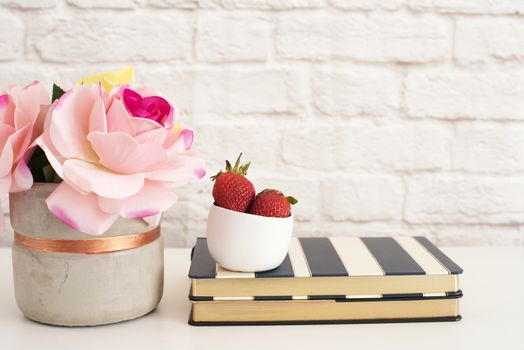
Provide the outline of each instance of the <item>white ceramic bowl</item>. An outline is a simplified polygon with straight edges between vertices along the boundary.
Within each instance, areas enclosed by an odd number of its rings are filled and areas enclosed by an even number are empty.
[[[209,212],[207,224],[207,244],[211,255],[220,266],[233,271],[252,272],[266,271],[278,267],[285,258],[288,251],[292,235],[293,223],[293,216],[282,218],[267,217],[238,212],[212,205]]]

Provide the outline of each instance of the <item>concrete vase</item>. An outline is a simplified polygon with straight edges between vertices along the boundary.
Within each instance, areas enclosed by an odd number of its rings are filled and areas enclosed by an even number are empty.
[[[89,326],[113,323],[136,318],[144,315],[155,309],[162,297],[164,272],[163,241],[161,236],[152,242],[137,248],[110,253],[92,254],[41,252],[20,247],[13,243],[12,255],[15,295],[18,306],[25,316],[33,320],[48,324],[66,326]],[[45,200],[57,185],[36,183],[31,190],[10,194],[10,209],[11,221],[14,231],[29,237],[49,239],[85,240],[128,235],[149,231],[153,228],[141,220],[119,218],[111,228],[101,236],[92,236],[73,230],[61,222],[48,211]]]

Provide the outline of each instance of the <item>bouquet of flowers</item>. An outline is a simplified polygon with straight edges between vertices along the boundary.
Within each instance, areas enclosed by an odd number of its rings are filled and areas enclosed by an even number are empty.
[[[36,81],[26,86],[12,86],[5,90],[0,88],[0,197],[10,192],[29,190],[35,182],[55,182],[59,184],[46,201],[48,209],[61,221],[75,230],[94,235],[103,234],[119,217],[142,219],[153,225],[158,223],[161,213],[170,207],[177,198],[171,188],[182,186],[192,178],[201,178],[205,175],[204,162],[192,148],[194,133],[181,127],[174,106],[149,87],[134,83],[133,67],[116,72],[108,72],[81,79],[75,86],[65,91],[54,84],[51,99],[40,83]],[[3,216],[0,215],[0,233],[3,227]]]

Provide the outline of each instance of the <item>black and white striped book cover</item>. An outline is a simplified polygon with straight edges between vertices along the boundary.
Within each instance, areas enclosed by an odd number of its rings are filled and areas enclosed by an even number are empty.
[[[283,262],[278,268],[268,271],[253,273],[235,272],[224,269],[217,265],[210,255],[205,238],[199,238],[192,252],[192,261],[189,273],[189,277],[193,279],[240,279],[263,278],[378,276],[437,275],[457,275],[463,272],[461,268],[425,237],[397,236],[395,237],[319,237],[293,238],[287,255]],[[325,296],[290,296],[270,297],[260,296],[244,297],[243,300],[253,300],[280,299],[285,300],[325,298],[342,299],[346,301],[355,300],[371,300],[395,298],[409,298],[418,299],[423,298],[458,297],[462,295],[460,291],[444,293],[417,293],[401,295],[368,295],[346,296],[333,295]],[[228,297],[208,297],[191,298],[195,300],[228,300]]]

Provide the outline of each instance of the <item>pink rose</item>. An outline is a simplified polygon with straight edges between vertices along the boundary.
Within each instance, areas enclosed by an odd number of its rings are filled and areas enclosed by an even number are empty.
[[[39,82],[36,81],[24,87],[13,86],[6,90],[0,88],[0,199],[9,192],[23,191],[31,188],[33,181],[31,173],[27,166],[27,161],[35,139],[41,134],[45,113],[50,102],[49,97]],[[0,233],[3,229],[3,215],[0,215]]]
[[[52,105],[47,122],[48,127],[36,142],[43,150],[57,174],[64,180],[47,199],[48,209],[63,222],[73,228],[89,234],[103,234],[119,216],[126,218],[144,218],[148,223],[158,218],[160,213],[169,208],[176,200],[176,196],[169,188],[182,186],[191,178],[201,178],[205,173],[203,160],[191,149],[194,133],[186,129],[173,133],[168,126],[174,123],[174,109],[163,99],[156,96],[150,88],[125,85],[115,87],[109,97],[100,85],[84,84],[69,90]]]

